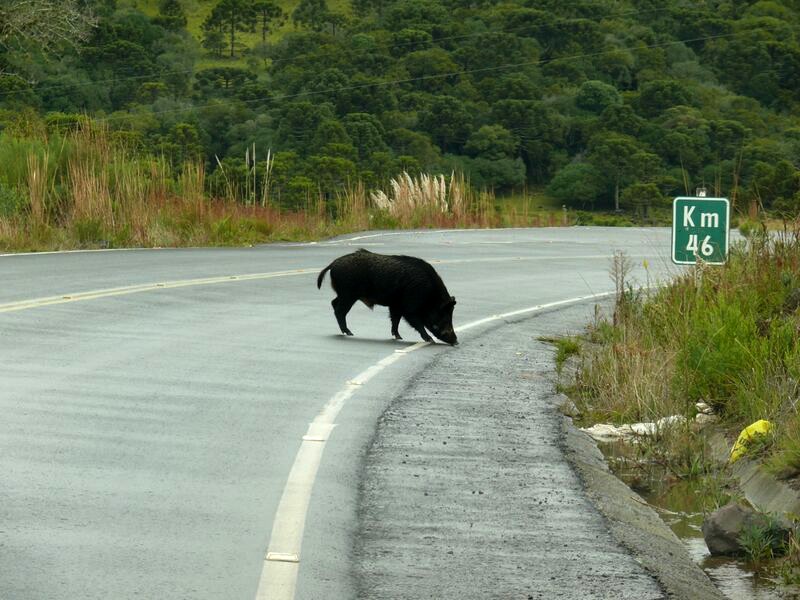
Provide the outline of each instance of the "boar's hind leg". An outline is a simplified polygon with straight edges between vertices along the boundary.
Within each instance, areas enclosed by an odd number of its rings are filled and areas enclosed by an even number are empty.
[[[432,339],[425,329],[423,322],[418,316],[405,315],[406,321],[415,329],[419,332],[424,341],[428,342],[432,342]]]
[[[346,321],[346,315],[352,307],[356,300],[354,299],[344,299],[341,297],[335,297],[331,303],[334,310],[335,316],[339,325],[341,332],[349,336],[354,334],[348,329]]]
[[[394,338],[400,341],[402,338],[399,333],[398,329],[399,323],[402,317],[402,313],[398,307],[390,306],[389,308],[391,324],[391,332]]]

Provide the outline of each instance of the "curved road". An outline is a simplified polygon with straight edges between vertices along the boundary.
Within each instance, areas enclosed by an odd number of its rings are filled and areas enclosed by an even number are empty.
[[[377,252],[413,254],[432,261],[458,302],[454,319],[463,348],[474,335],[510,314],[614,289],[608,273],[612,251],[623,250],[632,258],[635,279],[644,284],[643,259],[648,259],[651,280],[675,269],[668,263],[669,231],[660,229],[567,228],[563,229],[367,233],[315,244],[272,245],[246,249],[133,250],[0,256],[0,599],[134,598],[292,598],[295,589],[312,590],[306,597],[337,598],[347,596],[360,467],[380,415],[404,386],[437,355],[460,349],[419,343],[417,334],[403,322],[404,343],[390,340],[387,309],[355,306],[347,319],[356,337],[340,337],[330,305],[333,294],[327,283],[317,291],[316,274],[334,258],[361,246]],[[303,553],[318,560],[297,562]]]

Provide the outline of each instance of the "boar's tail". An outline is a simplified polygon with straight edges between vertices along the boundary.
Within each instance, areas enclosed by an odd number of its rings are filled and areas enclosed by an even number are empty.
[[[318,277],[317,281],[317,285],[318,289],[320,289],[326,272],[331,269],[331,265],[328,265],[326,268],[321,271]]]

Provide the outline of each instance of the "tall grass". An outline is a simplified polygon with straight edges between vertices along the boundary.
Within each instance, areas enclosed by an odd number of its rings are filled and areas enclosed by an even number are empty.
[[[661,290],[651,294],[632,292],[630,287],[619,293],[614,322],[599,322],[592,333],[599,345],[577,381],[582,409],[595,419],[622,422],[650,420],[676,413],[694,417],[695,403],[701,400],[711,405],[733,431],[761,418],[773,421],[777,428],[769,459],[776,471],[800,470],[800,420],[796,414],[800,391],[800,236],[792,234],[776,237],[757,235],[733,249],[729,263],[723,267],[697,266]]]
[[[274,155],[271,150],[257,156],[254,145],[246,150],[243,167],[218,159],[215,175],[209,179],[202,161],[190,161],[176,166],[164,157],[133,151],[111,130],[87,119],[77,122],[71,130],[50,132],[40,127],[25,133],[0,133],[0,163],[5,165],[0,177],[0,250],[41,250],[89,247],[208,245],[223,244],[250,244],[275,240],[309,240],[367,228],[561,225],[561,220],[546,212],[508,211],[490,192],[471,189],[463,174],[435,175],[403,173],[390,181],[387,192],[368,190],[362,181],[348,183],[331,196],[309,186],[299,198],[295,189],[288,209],[280,203],[280,190],[274,186],[272,174]]]
[[[447,178],[443,175],[434,176],[426,174],[420,174],[415,177],[404,171],[398,177],[389,179],[388,191],[376,190],[370,193],[371,204],[377,209],[383,211],[402,227],[418,227],[424,224],[431,224],[444,227],[495,226],[500,224],[495,207],[495,199],[492,193],[485,191],[477,192],[471,188],[463,174],[454,172]]]

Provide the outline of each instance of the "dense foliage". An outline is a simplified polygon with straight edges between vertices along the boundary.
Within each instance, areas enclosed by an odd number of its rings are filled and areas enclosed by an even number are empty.
[[[244,180],[270,154],[272,195],[288,206],[302,202],[312,187],[331,198],[345,182],[359,180],[374,188],[400,172],[466,172],[474,185],[502,191],[539,186],[558,201],[579,208],[619,206],[642,211],[701,185],[732,198],[739,209],[758,202],[765,207],[795,211],[800,200],[797,162],[800,152],[800,1],[713,0],[657,2],[647,0],[353,0],[350,4],[311,0],[288,2],[229,0],[8,0],[0,11],[0,143],[35,133],[34,128],[62,131],[82,118],[103,119],[130,151],[163,154],[179,171],[184,161],[205,160],[210,188]],[[64,28],[53,28],[52,11],[70,17]],[[13,185],[0,169],[0,191]],[[51,10],[26,15],[32,5]]]

